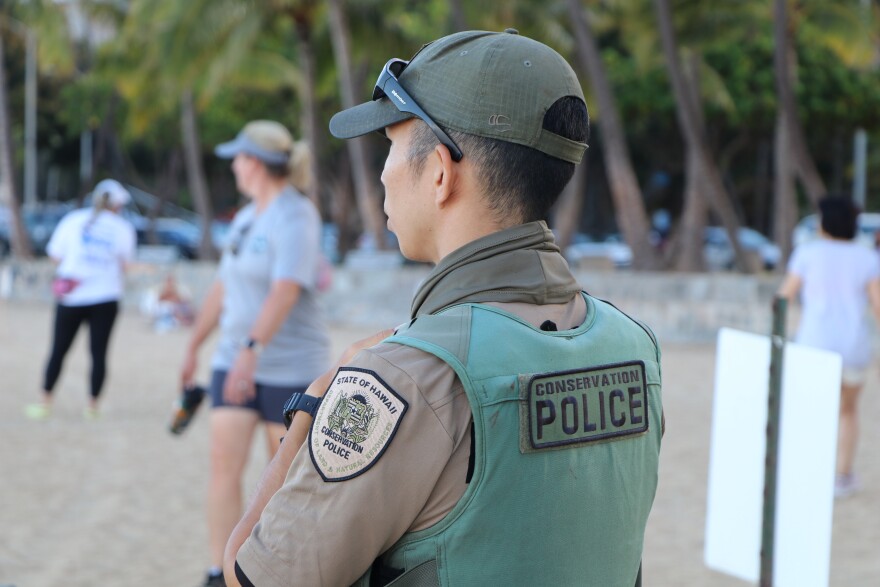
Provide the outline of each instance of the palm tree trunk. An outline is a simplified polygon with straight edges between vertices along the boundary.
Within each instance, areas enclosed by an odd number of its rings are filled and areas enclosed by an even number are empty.
[[[298,48],[299,60],[304,79],[299,93],[303,104],[302,113],[302,127],[312,152],[311,163],[311,175],[313,180],[307,194],[319,211],[321,210],[320,195],[320,189],[323,184],[318,156],[320,152],[319,143],[323,133],[320,127],[316,93],[317,83],[316,63],[314,47],[312,41],[312,34],[314,6],[310,3],[298,10],[291,10],[298,42]]]
[[[773,234],[774,240],[780,248],[782,260],[777,269],[783,269],[792,251],[792,232],[797,221],[796,200],[795,196],[793,171],[791,163],[791,152],[790,135],[788,125],[788,119],[781,111],[777,116],[774,149],[774,209]]]
[[[449,3],[451,14],[453,30],[454,32],[468,30],[464,7],[461,0],[450,0]]]
[[[797,66],[797,57],[793,47],[791,25],[787,15],[787,6],[784,0],[774,0],[774,35],[775,39],[774,58],[778,107],[786,118],[786,126],[789,146],[792,155],[791,160],[795,176],[799,179],[813,207],[817,207],[819,199],[827,193],[826,187],[808,150],[801,123],[797,114],[797,104],[793,89],[796,78]]]
[[[699,164],[694,150],[688,149],[686,153],[684,203],[682,217],[674,238],[673,265],[677,271],[695,272],[705,270],[705,265],[703,255],[704,236],[708,212],[706,199],[702,193],[703,187],[698,169]]]
[[[658,269],[660,260],[649,239],[650,225],[644,205],[641,191],[633,168],[616,105],[616,101],[589,22],[578,0],[568,0],[568,7],[575,34],[578,55],[581,62],[587,70],[598,104],[598,109],[601,114],[599,121],[603,138],[603,152],[610,189],[614,203],[616,219],[623,236],[633,253],[633,267],[637,269]]]
[[[380,201],[376,193],[367,154],[366,137],[358,137],[346,141],[352,168],[353,181],[359,210],[365,231],[373,237],[377,248],[385,249],[385,223]],[[342,0],[329,0],[331,37],[337,68],[342,96],[343,108],[349,108],[355,105],[355,87],[350,56],[350,33]]]
[[[11,223],[11,249],[14,257],[23,259],[32,257],[32,251],[21,213],[20,205],[15,183],[15,176],[13,160],[13,151],[8,103],[2,30],[0,30],[0,202],[8,207]]]
[[[795,105],[791,83],[789,33],[789,24],[786,9],[786,0],[774,0],[774,35],[775,39],[774,58],[774,67],[778,104],[774,151],[774,239],[779,246],[782,254],[782,262],[779,267],[784,267],[792,249],[792,239],[791,234],[796,222],[796,196],[794,188],[794,172],[791,158],[792,152],[792,123],[796,120]]]
[[[181,94],[181,129],[186,171],[189,189],[192,195],[194,206],[200,218],[201,238],[199,246],[199,258],[204,260],[215,259],[217,255],[212,243],[211,226],[214,215],[203,164],[194,103],[192,91],[188,89]]]
[[[572,242],[574,233],[577,231],[582,210],[586,183],[587,169],[587,162],[586,158],[581,164],[576,167],[573,177],[563,191],[556,204],[553,216],[553,226],[557,244],[563,251]]]
[[[678,55],[678,48],[672,21],[671,11],[668,0],[655,0],[659,28],[665,58],[676,103],[677,118],[684,137],[688,157],[694,157],[690,172],[698,174],[697,185],[702,186],[710,207],[717,214],[726,230],[734,251],[737,268],[745,272],[751,268],[738,238],[739,223],[729,197],[725,189],[717,166],[712,159],[705,138],[705,131],[701,122],[703,118],[701,103],[693,97],[700,95],[695,87],[689,83],[681,68]]]

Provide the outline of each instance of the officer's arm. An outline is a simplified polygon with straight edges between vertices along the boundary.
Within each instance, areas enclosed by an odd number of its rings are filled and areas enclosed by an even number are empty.
[[[349,585],[357,581],[381,553],[387,551],[403,534],[434,516],[444,516],[447,505],[437,493],[451,490],[448,485],[437,485],[469,428],[469,410],[458,414],[465,391],[455,386],[454,372],[434,356],[400,345],[384,344],[360,354],[336,373],[302,449],[297,453],[280,489],[269,499],[259,519],[227,568],[234,574],[236,565],[241,568],[243,586],[250,582],[261,587],[281,587],[292,584],[313,585]],[[462,469],[446,479],[465,477],[467,461],[454,463]]]
[[[294,458],[307,437],[312,418],[308,413],[298,412],[294,416],[290,428],[283,439],[279,449],[265,470],[255,493],[242,518],[231,533],[224,554],[224,576],[228,587],[240,587],[235,572],[235,558],[239,549],[251,533],[268,501],[282,486]],[[325,383],[325,373],[309,387],[306,393],[317,397],[322,395],[332,377],[332,371]]]
[[[290,428],[283,439],[280,447],[264,472],[255,494],[245,511],[244,515],[234,529],[228,541],[224,555],[224,574],[228,586],[239,586],[235,572],[235,558],[239,549],[251,533],[268,501],[282,486],[295,456],[306,439],[313,419],[308,413],[298,412],[294,416]],[[323,374],[310,385],[306,394],[321,398],[329,386],[338,367],[349,362],[358,351],[375,345],[392,334],[393,330],[385,330],[358,341],[348,347],[334,367]]]

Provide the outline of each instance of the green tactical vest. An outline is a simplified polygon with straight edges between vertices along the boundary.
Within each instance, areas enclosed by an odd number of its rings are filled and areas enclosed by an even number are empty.
[[[645,526],[656,490],[661,436],[662,403],[658,346],[649,331],[610,305],[583,294],[587,303],[587,320],[580,327],[567,331],[541,331],[503,310],[479,304],[462,304],[418,319],[387,341],[420,348],[448,362],[462,381],[474,415],[474,474],[462,498],[445,518],[429,528],[404,535],[373,567],[404,572],[388,585],[403,586],[435,586],[494,585],[634,587],[639,572]],[[368,585],[368,575],[359,584]]]

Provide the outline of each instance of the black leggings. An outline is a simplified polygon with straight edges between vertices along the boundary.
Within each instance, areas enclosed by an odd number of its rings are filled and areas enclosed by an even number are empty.
[[[92,361],[90,395],[97,400],[101,392],[106,373],[106,356],[111,333],[118,311],[119,304],[116,300],[97,304],[81,306],[72,306],[56,305],[53,343],[50,357],[46,366],[43,389],[51,394],[60,374],[65,356],[70,348],[77,332],[83,321],[89,321],[90,349]]]

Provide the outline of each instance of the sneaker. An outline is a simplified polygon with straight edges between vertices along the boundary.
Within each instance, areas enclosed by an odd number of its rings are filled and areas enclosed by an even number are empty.
[[[206,578],[205,582],[203,583],[202,587],[226,587],[226,583],[222,571],[220,574],[214,575],[209,573]]]
[[[52,410],[51,406],[41,403],[36,404],[29,404],[25,406],[24,411],[27,418],[34,420],[46,420],[51,416]]]
[[[83,409],[83,415],[84,419],[89,420],[97,420],[101,418],[101,413],[98,408],[91,407],[87,407]]]
[[[182,433],[188,426],[192,420],[199,406],[202,402],[206,394],[206,390],[200,386],[194,386],[189,388],[184,389],[176,405],[171,424],[169,428],[171,433],[178,435]]]
[[[849,497],[858,491],[860,487],[858,480],[854,474],[837,474],[835,480],[834,492],[835,498],[839,499]]]

